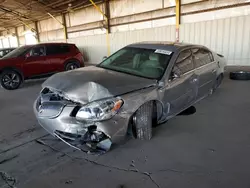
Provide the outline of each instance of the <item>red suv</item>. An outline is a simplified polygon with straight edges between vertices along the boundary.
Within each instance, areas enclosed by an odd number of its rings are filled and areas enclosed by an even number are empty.
[[[83,56],[79,50],[74,44],[60,43],[44,43],[46,44],[29,45],[20,47],[14,50],[5,56],[0,60],[0,79],[2,87],[9,90],[13,90],[18,88],[24,80],[34,78],[45,77],[57,72],[66,71],[78,68],[84,66],[84,61]]]

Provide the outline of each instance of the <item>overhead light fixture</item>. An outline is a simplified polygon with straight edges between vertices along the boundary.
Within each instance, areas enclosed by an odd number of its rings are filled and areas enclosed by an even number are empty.
[[[72,8],[72,4],[70,2],[68,5],[67,11],[70,12],[74,12],[74,10]]]

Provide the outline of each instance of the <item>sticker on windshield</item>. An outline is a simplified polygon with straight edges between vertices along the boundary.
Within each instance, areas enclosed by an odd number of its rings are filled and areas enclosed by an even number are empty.
[[[158,53],[167,55],[171,55],[173,53],[171,51],[158,49],[154,51],[156,52],[154,53]]]

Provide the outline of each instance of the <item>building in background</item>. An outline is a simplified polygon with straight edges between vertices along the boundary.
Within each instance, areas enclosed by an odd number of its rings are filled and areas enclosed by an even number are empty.
[[[63,14],[54,14],[54,18],[47,16],[47,18],[28,25],[20,25],[16,27],[17,33],[17,40],[19,45],[32,44],[36,42],[66,42],[75,43],[87,56],[88,63],[99,63],[102,59],[109,51],[113,52],[128,44],[141,41],[176,41],[176,0],[104,0],[106,1],[97,3],[97,5],[108,17],[108,24],[106,24],[104,16],[92,6],[73,8]],[[180,10],[180,24],[178,36],[179,41],[204,45],[225,56],[228,61],[228,65],[250,65],[250,0],[180,0],[181,5]],[[3,30],[0,44],[5,47],[12,46],[18,44],[14,40],[7,37],[7,32]],[[37,28],[37,37],[26,31],[30,28]],[[15,28],[8,29],[14,32]]]

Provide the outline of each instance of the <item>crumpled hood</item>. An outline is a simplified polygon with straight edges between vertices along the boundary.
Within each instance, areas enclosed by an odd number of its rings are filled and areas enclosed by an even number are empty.
[[[121,95],[125,93],[129,92],[154,85],[157,81],[130,75],[93,66],[89,66],[71,71],[59,73],[54,75],[49,78],[43,83],[43,87],[47,87],[55,91],[62,93],[67,98],[73,101],[85,104],[92,101],[104,98]]]

